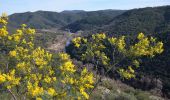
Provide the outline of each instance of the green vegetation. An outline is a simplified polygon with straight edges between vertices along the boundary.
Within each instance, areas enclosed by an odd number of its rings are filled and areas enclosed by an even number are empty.
[[[135,35],[135,33],[138,33],[143,32],[147,34],[162,33],[166,32],[170,30],[170,10],[170,6],[165,6],[161,7],[157,7],[151,8],[152,7],[138,9],[134,9],[127,11],[126,11],[122,14],[119,15],[115,17],[109,18],[111,15],[107,17],[98,17],[94,16],[93,18],[86,18],[72,23],[68,25],[69,30],[73,30],[73,32],[81,30],[87,31],[91,33],[98,32],[104,32],[109,34],[110,35],[116,34],[119,35],[130,35],[128,34]],[[96,20],[98,22],[96,23]]]
[[[76,58],[79,62],[83,62],[84,65],[89,63],[94,65],[94,69],[96,68],[99,74],[104,75],[108,71],[107,75],[111,78],[114,76],[114,78],[119,79],[121,75],[121,79],[126,78],[121,81],[133,86],[134,87],[151,92],[146,92],[136,89],[128,88],[124,89],[120,88],[116,88],[115,84],[110,81],[102,81],[96,88],[93,92],[90,99],[96,99],[100,100],[104,98],[110,100],[154,100],[159,97],[152,96],[152,94],[161,96],[170,97],[170,66],[169,68],[170,57],[170,6],[163,6],[161,7],[134,9],[128,11],[114,10],[92,11],[93,12],[79,11],[65,11],[60,13],[43,11],[21,13],[19,14],[14,14],[9,16],[9,30],[13,32],[10,33],[17,33],[14,29],[18,28],[20,24],[24,23],[28,24],[28,26],[37,28],[38,29],[49,29],[54,28],[62,30],[68,29],[72,32],[83,31],[82,38],[79,37],[72,42],[67,48],[67,52],[71,55],[72,58]],[[60,33],[59,31],[52,33],[39,33],[35,34],[35,39],[36,40],[32,41],[35,47],[40,46],[44,48],[48,48],[49,44],[53,44],[56,38],[59,37]],[[7,56],[10,51],[15,49],[14,45],[7,48],[4,46],[8,46],[1,43],[0,58],[2,62],[2,67],[8,61],[6,57],[4,57],[4,52]],[[137,49],[144,42],[140,42],[141,40],[136,38],[140,32],[144,32],[147,39],[144,51],[148,50],[150,54],[141,52],[143,48]],[[9,90],[5,91],[3,87],[0,91],[3,95],[0,95],[0,99],[4,98],[8,99],[12,97],[9,93]],[[97,36],[97,34],[93,35],[92,33],[96,33],[97,32],[106,32],[106,38],[102,39],[103,40],[92,38]],[[14,75],[12,69],[5,72],[5,75],[9,74]],[[21,62],[19,61],[15,62],[15,59],[11,59],[13,66]],[[116,65],[114,65],[115,61],[119,61],[123,57],[127,58],[121,61]],[[162,52],[162,47],[160,42],[152,42],[155,41],[162,41],[164,45],[163,47],[164,51]],[[6,30],[3,26],[2,32],[5,37]],[[54,59],[58,61],[58,55],[53,54]],[[152,47],[156,47],[160,49],[158,50],[155,49],[151,52]],[[10,85],[7,80],[5,83],[7,89],[8,83],[10,87]],[[12,91],[17,94],[16,88],[12,89]],[[83,91],[81,95],[88,97]],[[11,52],[12,55],[15,55],[15,52]],[[59,63],[53,62],[53,66],[54,65]],[[157,53],[162,53],[156,56],[155,54]],[[6,77],[0,72],[1,76]],[[21,75],[16,74],[17,78]],[[116,37],[116,43],[113,42]],[[117,57],[117,59],[114,58],[113,55]],[[135,77],[135,80],[130,78]],[[132,49],[133,53],[129,51]],[[125,38],[120,36],[124,35]],[[152,36],[157,39],[151,38]],[[78,76],[80,73],[78,70]],[[70,79],[69,82],[73,82]],[[106,90],[103,92],[100,90]],[[109,94],[105,93],[109,91]],[[135,61],[137,63],[134,65]],[[112,68],[116,69],[110,70]],[[63,35],[63,32],[60,34]],[[135,44],[137,45],[135,48]]]

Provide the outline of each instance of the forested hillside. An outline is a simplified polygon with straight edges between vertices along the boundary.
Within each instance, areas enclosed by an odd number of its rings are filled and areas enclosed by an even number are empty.
[[[88,18],[86,19],[92,18],[90,19],[94,22],[91,23],[98,22],[100,20],[102,21],[103,20],[102,18],[106,19],[109,18],[113,18],[118,15],[122,14],[125,11],[119,10],[112,10],[94,11],[89,12],[81,11],[76,11],[72,10],[74,11],[65,11],[58,13],[59,12],[42,11],[33,12],[19,13],[13,14],[9,16],[9,21],[12,22],[8,25],[13,28],[14,28],[19,26],[20,24],[25,23],[29,26],[40,29],[47,28],[45,29],[54,28],[60,28],[72,23],[79,20]],[[97,21],[96,19],[97,16]],[[101,23],[103,22],[99,22]],[[96,21],[93,21],[94,20]]]
[[[157,33],[161,33],[170,30],[170,19],[169,21],[170,15],[170,6],[163,6],[161,7],[151,7],[138,9],[134,9],[127,11],[120,15],[115,17],[116,18],[110,18],[111,16],[101,18],[96,16],[95,16],[92,18],[90,17],[83,19],[77,21],[68,25],[67,28],[68,28],[74,32],[81,30],[88,31],[91,33],[98,31],[96,32],[104,32],[112,34],[135,34],[140,32],[149,33],[147,34]]]
[[[110,10],[100,10],[102,11],[97,11],[89,12],[89,15],[91,16],[88,16],[84,18],[83,18],[80,20],[78,20],[70,24],[69,24],[62,29],[70,29],[71,32],[76,32],[81,30],[82,31],[89,30],[93,30],[97,28],[101,27],[106,24],[107,24],[111,21],[117,16],[120,15],[126,11],[120,10],[114,10],[116,11]]]
[[[163,7],[158,7],[150,8],[152,7],[137,9],[133,9],[128,11],[120,10],[110,10],[90,11],[89,12],[78,10],[80,11],[64,11],[59,13],[55,12],[43,11],[32,12],[20,13],[13,14],[9,16],[9,19],[11,23],[9,25],[11,28],[18,27],[20,24],[25,23],[29,26],[34,27],[38,29],[42,29],[47,28],[45,29],[54,28],[62,29],[63,30],[68,29],[72,32],[83,31],[87,31],[91,33],[94,32],[104,32],[112,34],[133,34],[141,32],[152,34],[153,33],[159,33],[166,32],[170,30],[170,6],[161,6]]]
[[[136,9],[128,11],[119,16],[118,16],[111,21],[111,22],[106,25],[102,27],[101,26],[101,30],[107,32],[107,33],[116,34],[134,34],[139,32],[143,32],[148,34],[159,33],[166,32],[170,30],[170,6],[163,6],[165,7],[148,8],[140,9]]]

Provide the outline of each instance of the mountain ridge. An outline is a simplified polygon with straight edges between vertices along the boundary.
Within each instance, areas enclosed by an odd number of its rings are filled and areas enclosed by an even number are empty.
[[[65,27],[67,28],[71,28],[69,29],[73,31],[71,32],[75,32],[80,30],[87,31],[91,33],[98,32],[103,32],[111,34],[130,34],[134,33],[135,34],[140,32],[149,33],[158,33],[163,32],[160,30],[166,29],[167,32],[169,30],[170,20],[169,21],[170,15],[170,6],[162,6],[160,7],[150,7],[135,9],[129,10],[119,15],[114,17],[105,23],[103,23],[103,25],[99,27],[91,29],[85,27],[87,23],[88,22],[84,22],[84,20],[89,20],[87,19],[82,19],[70,24]],[[92,24],[89,24],[95,26],[93,22]]]
[[[108,10],[96,11],[79,11],[75,10],[77,11],[71,11],[59,12],[43,11],[30,12],[20,13],[13,14],[9,16],[9,21],[10,21],[9,25],[11,28],[15,28],[19,27],[19,25],[24,23],[28,25],[29,27],[33,27],[37,29],[40,29],[59,28],[63,27],[76,21],[83,19],[87,17],[91,17],[96,15],[94,14],[100,15],[104,15],[106,17],[108,16],[108,12]],[[120,15],[122,11],[113,10],[113,11],[109,11],[110,12],[112,12],[113,15],[115,11],[116,12],[120,12]],[[117,14],[115,13],[116,14],[112,16],[116,16]]]

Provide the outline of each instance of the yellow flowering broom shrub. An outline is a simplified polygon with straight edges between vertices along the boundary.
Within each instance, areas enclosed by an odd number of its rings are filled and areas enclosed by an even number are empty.
[[[40,47],[35,48],[34,43],[35,30],[27,27],[24,23],[21,28],[12,33],[8,33],[7,26],[7,20],[8,20],[7,16],[3,14],[0,18],[0,86],[11,94],[15,100],[19,98],[22,99],[26,98],[29,99],[45,100],[50,99],[89,99],[88,91],[93,88],[94,81],[93,80],[93,74],[87,71],[87,68],[83,69],[81,73],[77,73],[76,66],[72,62],[67,54],[65,53],[52,54],[44,49]]]
[[[157,54],[161,54],[163,51],[163,44],[161,41],[157,41],[156,38],[152,37],[153,36],[148,37],[141,33],[138,34],[136,39],[134,42],[128,43],[127,39],[125,36],[115,37],[108,37],[103,33],[99,33],[101,34],[94,34],[90,37],[87,38],[79,37],[73,39],[71,45],[69,46],[73,47],[68,49],[71,51],[68,51],[69,53],[80,60],[84,61],[85,62],[90,62],[94,64],[97,70],[99,67],[99,69],[103,68],[105,73],[104,72],[105,76],[107,73],[112,71],[112,72],[116,71],[121,77],[126,79],[130,79],[135,77],[135,69],[137,69],[140,65],[141,59],[139,58],[146,57],[153,57]]]

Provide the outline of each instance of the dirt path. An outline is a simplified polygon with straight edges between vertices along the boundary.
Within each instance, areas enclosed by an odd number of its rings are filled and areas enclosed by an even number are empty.
[[[64,50],[67,39],[67,38],[63,36],[58,36],[60,37],[57,37],[53,44],[50,45],[47,49],[55,52],[59,52]]]
[[[67,42],[73,38],[80,36],[80,34],[72,34],[72,36],[61,35],[57,36],[54,42],[52,42],[54,43],[50,45],[47,49],[55,52],[59,52],[64,51],[65,47]]]

